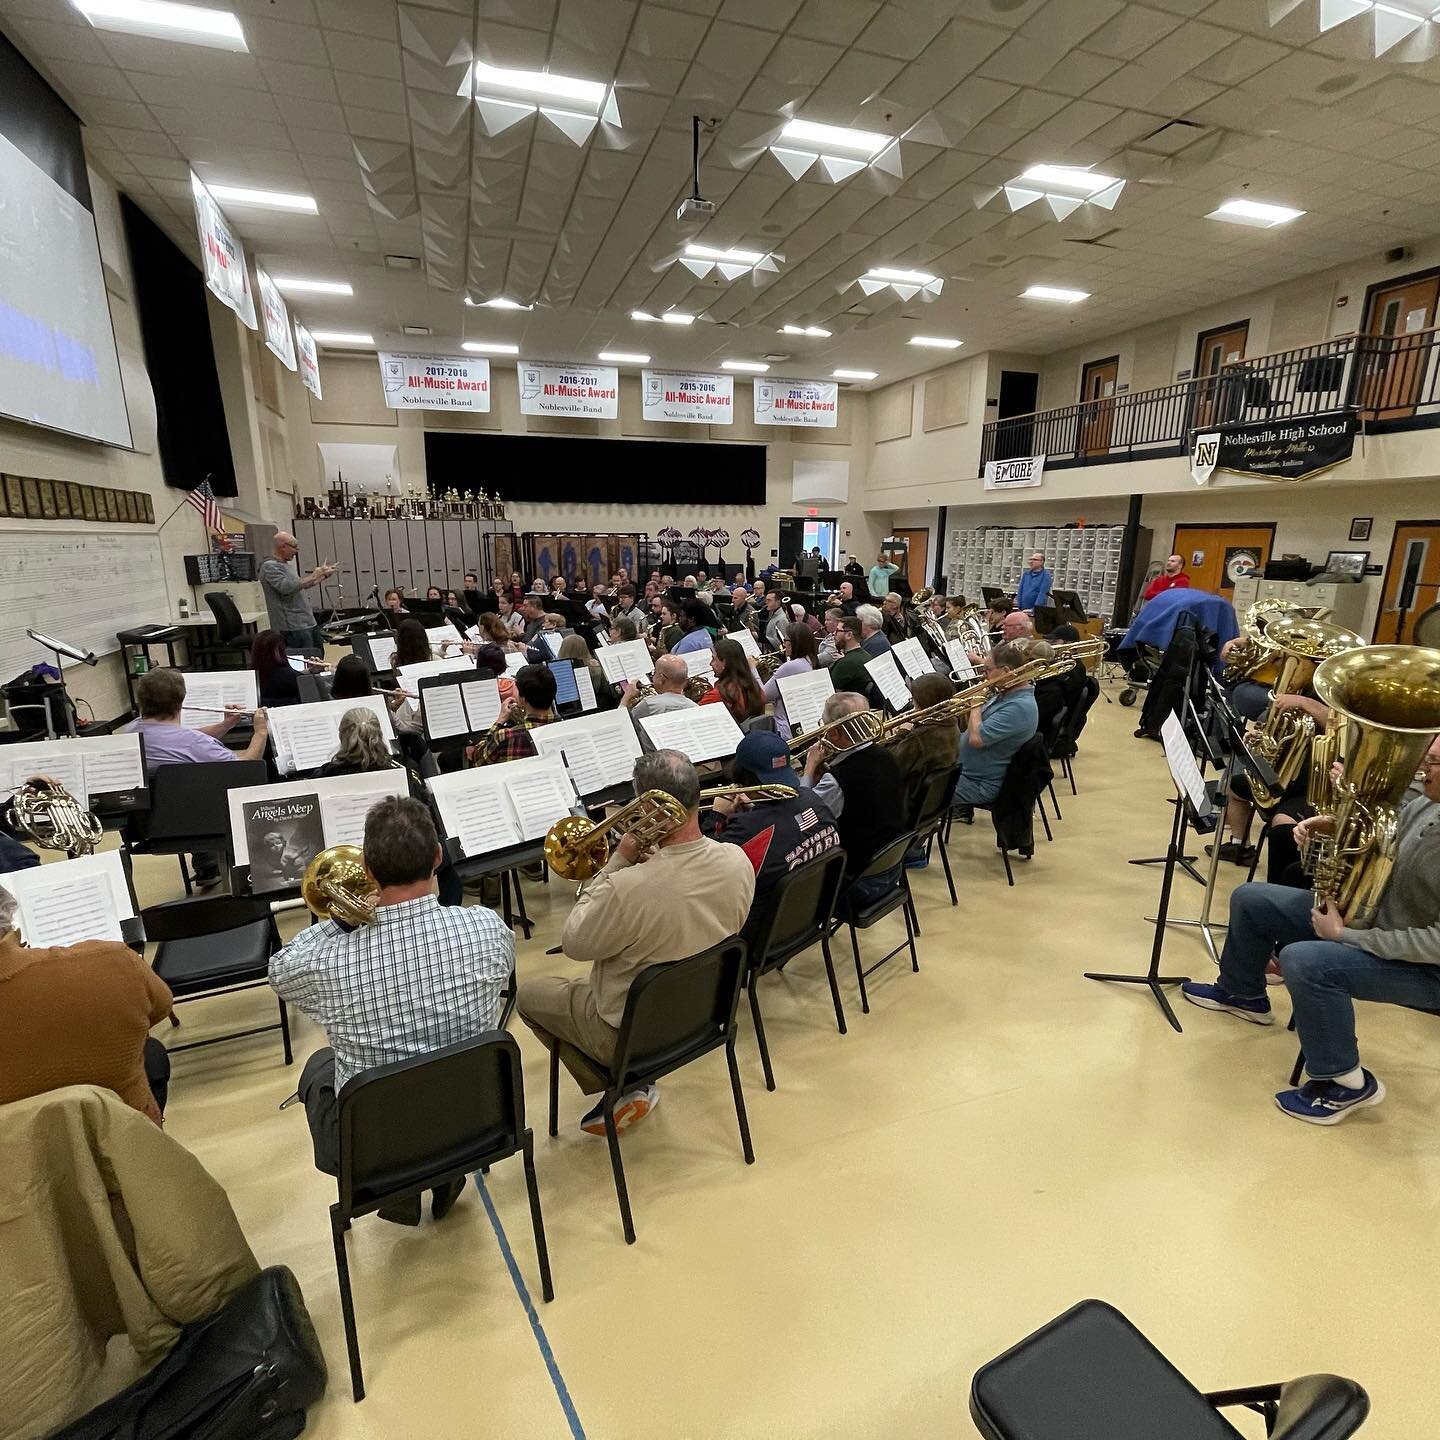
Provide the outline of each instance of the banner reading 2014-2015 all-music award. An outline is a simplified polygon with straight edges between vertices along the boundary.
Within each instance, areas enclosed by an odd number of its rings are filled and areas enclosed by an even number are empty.
[[[733,424],[733,377],[727,374],[655,371],[646,369],[642,373],[643,420],[655,422],[665,421],[700,424]]]
[[[618,418],[618,370],[615,366],[522,361],[517,368],[521,413],[528,415],[613,419]]]
[[[758,424],[783,425],[814,428],[836,427],[838,423],[838,384],[834,382],[757,378],[753,383],[754,422]]]

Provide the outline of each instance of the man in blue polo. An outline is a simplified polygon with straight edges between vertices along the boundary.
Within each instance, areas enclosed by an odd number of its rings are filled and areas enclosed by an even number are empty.
[[[973,806],[990,803],[998,797],[1010,762],[1017,751],[1038,731],[1038,711],[1032,685],[1022,684],[1001,691],[983,705],[969,710],[959,749],[961,772],[952,801],[964,821],[972,818]],[[1003,641],[982,658],[987,680],[1003,679],[1004,674],[1019,669],[1028,658],[1017,645]]]
[[[1017,591],[1016,608],[1033,614],[1035,608],[1049,603],[1054,576],[1045,566],[1045,553],[1036,551],[1030,555],[1026,571],[1022,573]]]

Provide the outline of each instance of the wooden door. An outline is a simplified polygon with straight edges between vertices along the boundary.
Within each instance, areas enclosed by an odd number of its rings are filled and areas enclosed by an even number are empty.
[[[1234,580],[1251,569],[1260,573],[1271,555],[1275,524],[1215,526],[1182,525],[1176,527],[1171,551],[1182,556],[1193,588],[1228,597],[1233,590]]]
[[[1224,375],[1224,368],[1243,360],[1248,339],[1248,320],[1206,332],[1199,337],[1195,362],[1196,394],[1195,427],[1201,429],[1241,418],[1238,407],[1243,377]]]
[[[1365,419],[1381,415],[1394,419],[1412,414],[1423,380],[1433,337],[1427,333],[1436,323],[1437,298],[1440,294],[1440,272],[1378,290],[1370,298],[1361,352],[1358,403]]]
[[[1115,394],[1118,380],[1118,355],[1106,359],[1087,363],[1082,370],[1080,401],[1079,450],[1087,455],[1107,452],[1110,448]]]
[[[900,555],[898,545],[890,553],[891,562],[901,566],[913,591],[928,586],[927,573],[929,532],[925,529],[896,529],[887,538],[887,550],[891,539],[904,543],[904,555]]]
[[[1414,624],[1417,617],[1440,602],[1440,521],[1397,522],[1388,557],[1380,608],[1377,615],[1373,638],[1376,644],[1414,643]]]

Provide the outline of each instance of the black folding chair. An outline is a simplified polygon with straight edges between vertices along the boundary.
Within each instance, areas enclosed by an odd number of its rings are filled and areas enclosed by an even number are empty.
[[[201,662],[200,668],[211,668],[210,663],[218,659],[232,659],[236,668],[245,668],[249,662],[249,652],[254,639],[231,596],[223,592],[206,592],[204,598],[215,620],[216,639],[212,642],[191,646],[189,652],[192,663]]]
[[[367,1070],[347,1081],[338,1094],[339,1152],[338,1198],[329,1211],[354,1399],[358,1403],[365,1394],[344,1235],[353,1220],[402,1200],[454,1182],[518,1153],[522,1155],[544,1301],[553,1300],[553,1289],[533,1155],[533,1135],[526,1126],[520,1051],[514,1038],[499,1030],[429,1053]]]
[[[1357,1382],[1328,1374],[1308,1375],[1289,1382],[1204,1394],[1191,1384],[1125,1316],[1107,1303],[1092,1299],[1081,1302],[978,1370],[971,1385],[970,1414],[984,1440],[1207,1440],[1240,1440],[1241,1433],[1218,1412],[1223,1408],[1243,1407],[1263,1415],[1269,1440],[1345,1440],[1359,1429],[1369,1414],[1369,1397]]]
[[[1087,676],[1085,684],[1069,711],[1065,714],[1059,740],[1050,750],[1051,758],[1060,760],[1063,777],[1071,784],[1072,794],[1078,795],[1074,772],[1074,760],[1078,750],[1078,739],[1087,722],[1089,712],[1101,693],[1100,683],[1094,676]]]
[[[746,988],[767,1090],[774,1091],[776,1087],[758,997],[758,981],[761,976],[780,969],[799,953],[820,943],[839,1033],[846,1034],[847,1028],[829,944],[834,910],[844,876],[845,852],[838,848],[788,873],[774,888],[767,913],[761,918],[750,946]]]
[[[927,778],[926,787],[920,794],[913,823],[917,844],[924,845],[927,857],[938,847],[952,906],[959,905],[946,845],[947,824],[953,793],[960,771],[958,764],[947,770],[934,772]],[[920,933],[918,918],[912,907],[912,918],[915,922],[916,934]]]
[[[1047,840],[1054,841],[1048,819],[1040,798],[1053,779],[1053,771],[1046,753],[1044,739],[1037,734],[1020,747],[1010,759],[1000,793],[992,803],[975,807],[989,811],[995,831],[997,848],[1001,851],[1008,886],[1015,885],[1009,852],[1014,848],[1027,860],[1034,853],[1033,816],[1038,807]]]
[[[146,907],[140,914],[146,940],[158,943],[151,968],[168,985],[177,1003],[267,986],[269,960],[281,947],[280,937],[267,899],[224,894],[198,897]],[[285,1065],[293,1062],[286,1004],[277,997],[279,1021],[171,1047],[173,1053],[280,1029]]]
[[[907,831],[876,854],[862,872],[850,878],[849,883],[842,887],[832,931],[844,923],[849,930],[863,1014],[870,1013],[866,979],[908,947],[914,972],[918,974],[919,966],[915,943],[916,930],[913,901],[903,860],[905,853],[915,841],[915,831]],[[870,928],[897,909],[901,910],[906,932],[905,942],[891,950],[867,968],[863,968],[857,931]],[[898,866],[899,874],[892,886],[877,898],[860,903],[851,900],[856,882],[882,875]]]
[[[648,966],[634,979],[629,990],[612,1061],[608,1066],[593,1056],[587,1057],[608,1079],[601,1106],[625,1240],[632,1245],[636,1238],[613,1113],[623,1095],[648,1084],[724,1046],[745,1161],[755,1163],[735,1050],[737,1008],[746,970],[746,945],[734,936],[699,954],[677,962]],[[549,1086],[549,1135],[557,1135],[559,1050],[551,1051]]]

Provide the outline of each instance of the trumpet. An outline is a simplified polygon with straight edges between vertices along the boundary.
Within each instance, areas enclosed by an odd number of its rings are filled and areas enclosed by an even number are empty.
[[[365,869],[361,847],[339,843],[320,851],[308,865],[301,882],[301,894],[298,898],[273,902],[271,908],[272,914],[305,907],[319,920],[334,920],[348,930],[375,922],[375,899],[379,889]]]
[[[96,816],[84,808],[62,784],[37,776],[29,780],[16,790],[3,815],[9,826],[42,848],[64,850],[69,858],[90,854],[95,850],[103,834],[103,825]]]

